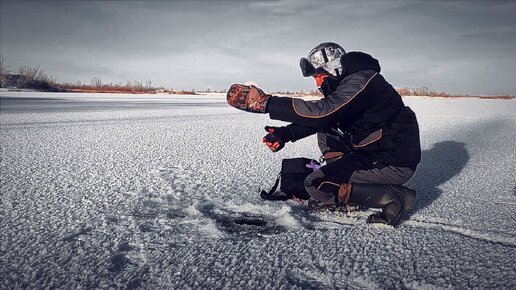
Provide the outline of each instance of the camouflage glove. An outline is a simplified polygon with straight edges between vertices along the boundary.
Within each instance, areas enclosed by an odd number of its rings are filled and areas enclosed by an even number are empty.
[[[232,106],[239,109],[250,112],[261,113],[267,113],[266,109],[268,101],[271,95],[266,94],[260,89],[254,86],[248,86],[240,84],[233,84],[230,88],[227,94],[227,102]]]

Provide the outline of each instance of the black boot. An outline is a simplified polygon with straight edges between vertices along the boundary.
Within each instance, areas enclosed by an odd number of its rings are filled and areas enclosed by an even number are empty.
[[[368,184],[353,183],[349,201],[350,203],[372,208],[381,208],[383,209],[381,213],[373,214],[368,218],[368,222],[375,223],[382,223],[395,226],[400,222],[402,217],[406,211],[410,210],[414,202],[416,195],[415,191],[406,187],[398,185]]]

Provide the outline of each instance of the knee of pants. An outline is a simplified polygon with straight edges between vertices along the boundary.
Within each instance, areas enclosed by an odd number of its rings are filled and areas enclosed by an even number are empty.
[[[318,180],[324,179],[324,173],[319,169],[308,175],[304,181],[304,185],[306,189],[307,188],[315,186],[317,187],[316,183],[317,183]]]
[[[304,184],[306,190],[311,197],[318,200],[331,199],[335,198],[335,195],[338,190],[339,186],[338,185],[327,180],[326,179],[324,173],[320,170],[316,170],[305,179]]]

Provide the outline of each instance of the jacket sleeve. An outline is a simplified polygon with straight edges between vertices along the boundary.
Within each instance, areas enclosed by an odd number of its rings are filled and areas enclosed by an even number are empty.
[[[343,79],[335,91],[323,99],[315,101],[306,101],[296,98],[271,97],[267,108],[271,119],[286,121],[313,128],[325,128],[333,126],[338,122],[344,125],[349,125],[363,112],[370,106],[372,101],[369,94],[360,94],[365,90],[371,81],[378,73],[372,70],[358,72],[348,76]]]
[[[317,129],[315,128],[303,126],[295,123],[293,123],[286,126],[288,130],[291,143],[314,134],[317,132]]]

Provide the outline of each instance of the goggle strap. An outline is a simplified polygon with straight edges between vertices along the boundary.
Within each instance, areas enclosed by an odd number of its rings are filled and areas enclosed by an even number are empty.
[[[321,52],[325,63],[329,62],[325,49],[323,49],[325,48],[321,49]]]

